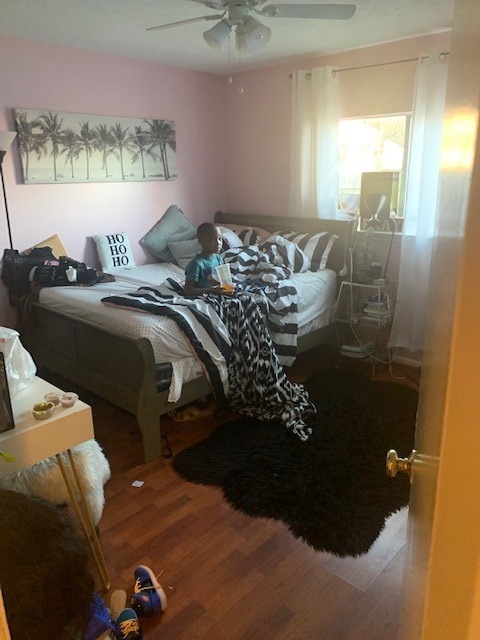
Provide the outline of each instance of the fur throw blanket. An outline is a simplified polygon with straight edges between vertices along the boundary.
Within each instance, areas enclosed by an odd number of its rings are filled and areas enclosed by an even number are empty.
[[[42,498],[58,505],[70,503],[70,498],[63,477],[55,456],[53,456],[30,467],[4,477],[0,479],[0,489],[6,489]],[[85,495],[88,504],[95,524],[99,523],[105,502],[103,486],[111,475],[109,464],[99,444],[93,439],[72,448],[72,454]],[[65,451],[62,455],[62,460],[67,473],[72,482],[77,500],[81,499],[75,484],[68,455]]]

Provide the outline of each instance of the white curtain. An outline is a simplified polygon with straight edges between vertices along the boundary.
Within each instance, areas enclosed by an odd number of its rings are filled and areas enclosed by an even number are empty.
[[[292,80],[293,88],[292,105],[290,193],[288,215],[297,217],[336,218],[338,204],[338,150],[337,135],[338,121],[338,76],[332,67],[320,67],[307,71],[295,71]]]
[[[420,59],[416,74],[410,145],[407,172],[404,223],[395,312],[389,343],[389,347],[402,347],[411,352],[419,351],[423,348],[425,334],[429,278],[437,203],[441,141],[448,67],[445,57],[436,52]]]

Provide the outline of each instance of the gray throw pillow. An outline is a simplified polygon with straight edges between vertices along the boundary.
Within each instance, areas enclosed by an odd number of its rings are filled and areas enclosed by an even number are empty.
[[[176,205],[172,205],[158,221],[139,241],[142,246],[158,260],[162,262],[174,262],[172,252],[168,249],[168,243],[184,240],[190,240],[196,238],[196,228],[191,222]]]
[[[184,270],[190,261],[201,251],[201,246],[196,238],[192,240],[187,240],[168,243],[168,247],[172,254],[176,263]]]

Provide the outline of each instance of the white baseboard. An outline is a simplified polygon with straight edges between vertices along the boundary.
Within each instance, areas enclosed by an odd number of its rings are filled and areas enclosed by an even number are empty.
[[[394,356],[393,361],[400,364],[404,364],[412,367],[419,368],[421,367],[421,362],[417,360],[414,360],[414,359],[401,356]]]

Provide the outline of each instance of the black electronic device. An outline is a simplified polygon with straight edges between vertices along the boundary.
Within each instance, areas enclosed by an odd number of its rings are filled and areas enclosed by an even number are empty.
[[[382,194],[385,198],[378,216],[385,219],[390,218],[391,211],[396,215],[398,211],[399,192],[400,172],[390,171],[386,172],[362,172],[361,177],[360,210],[359,211],[361,218],[367,219],[371,217],[375,214],[369,207],[369,197],[373,194]]]

